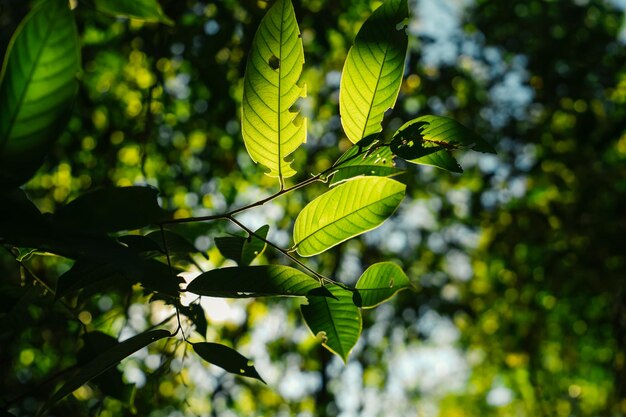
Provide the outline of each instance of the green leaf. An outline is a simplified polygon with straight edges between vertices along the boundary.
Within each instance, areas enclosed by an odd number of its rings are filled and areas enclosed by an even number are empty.
[[[160,5],[157,0],[93,0],[95,7],[100,11],[115,16],[127,17],[150,22],[161,22],[172,26],[174,22],[164,14]]]
[[[77,89],[76,75],[80,67],[78,36],[73,16],[66,0],[45,0],[36,6],[21,23],[10,41],[0,77],[0,184],[6,183],[14,185],[22,184],[34,174],[65,126],[70,114]]]
[[[229,372],[237,375],[249,377],[257,379],[265,383],[254,367],[251,361],[233,349],[221,344],[214,343],[202,342],[202,343],[192,343],[195,352],[203,359]]]
[[[221,254],[225,257],[234,260],[239,266],[247,266],[266,249],[266,242],[258,237],[266,239],[269,229],[269,225],[264,225],[257,230],[251,235],[246,238],[238,236],[216,237],[215,242]]]
[[[342,73],[340,88],[340,112],[342,124],[348,138],[354,143],[369,135],[382,131],[381,123],[386,110],[394,107],[401,85],[408,42],[403,23],[408,17],[408,9],[406,0],[386,0],[367,20],[361,28],[348,54]]]
[[[46,403],[43,407],[42,412],[48,409],[54,404],[77,389],[85,383],[91,380],[116,365],[122,360],[139,350],[158,340],[173,336],[166,330],[152,330],[138,335],[119,343],[100,354],[87,363],[79,367],[78,372],[65,383]]]
[[[294,229],[294,240],[298,253],[303,256],[311,256],[322,252],[348,239],[378,227],[385,220],[395,211],[405,194],[405,185],[394,180],[382,177],[363,177],[349,181],[334,188],[309,203],[300,213],[295,222]]]
[[[262,20],[253,40],[252,47],[249,53],[244,82],[242,106],[242,132],[246,148],[252,159],[269,169],[268,176],[278,177],[282,184],[284,178],[291,177],[296,173],[291,166],[291,161],[286,159],[292,153],[306,140],[306,121],[298,112],[291,109],[298,98],[305,95],[305,88],[297,85],[304,61],[302,42],[291,0],[277,0]]]
[[[453,172],[463,172],[455,158],[451,155],[451,151],[461,149],[468,149],[488,153],[496,153],[494,148],[478,135],[453,119],[440,116],[425,115],[409,121],[399,128],[394,135],[390,147],[391,151],[396,155],[412,163],[435,166]]]
[[[388,300],[401,290],[411,287],[411,283],[402,269],[396,264],[389,262],[383,262],[371,265],[361,276],[356,284],[358,305],[363,308],[372,308]]]
[[[186,316],[192,321],[195,326],[195,330],[204,337],[206,337],[207,330],[208,328],[208,324],[204,310],[199,304],[190,304],[188,307],[180,306],[180,312]]]
[[[394,157],[388,145],[383,145],[377,141],[373,143],[368,137],[360,141],[347,150],[336,162],[337,169],[334,173],[330,182],[331,187],[352,178],[359,176],[375,176],[388,177],[397,175],[403,172],[401,169],[395,168]]]
[[[150,187],[133,186],[131,187],[105,188],[83,194],[65,206],[61,207],[54,215],[55,220],[65,226],[74,230],[79,230],[85,234],[98,234],[123,230],[131,230],[157,223],[165,217],[165,212],[159,207],[157,199],[158,191]]]
[[[148,233],[146,236],[157,244],[163,253],[165,253],[165,249],[163,239],[163,235],[165,236],[165,240],[169,254],[182,259],[191,259],[190,256],[193,253],[199,253],[208,260],[206,253],[200,251],[185,237],[169,230],[163,230],[163,233],[159,230]]]
[[[328,285],[328,289],[336,298],[321,296],[307,296],[309,303],[301,306],[301,311],[307,325],[313,334],[322,338],[324,347],[342,358],[346,363],[350,352],[358,340],[362,329],[362,321],[360,309],[353,303],[353,293],[336,285]]]
[[[238,298],[272,296],[304,296],[312,290],[321,286],[319,281],[300,271],[290,267],[278,265],[265,265],[263,266],[233,267],[216,269],[203,273],[188,284],[186,291],[199,295],[217,297]]]
[[[122,373],[117,369],[113,367],[94,378],[92,382],[105,394],[126,403],[130,403],[132,399],[135,387],[135,384],[127,384],[123,382]],[[84,346],[77,352],[76,356],[79,366],[85,365],[94,357],[116,346],[118,342],[114,337],[98,331],[94,331],[83,334]]]

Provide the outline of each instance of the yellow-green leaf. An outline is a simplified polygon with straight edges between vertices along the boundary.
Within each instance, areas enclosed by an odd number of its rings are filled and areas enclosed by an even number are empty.
[[[363,177],[351,180],[332,189],[309,203],[300,213],[296,220],[294,227],[294,240],[298,253],[303,256],[311,256],[322,252],[350,238],[361,234],[377,227],[395,211],[405,194],[405,185],[392,179],[381,177]]]
[[[407,0],[387,0],[369,17],[360,30],[349,52],[343,69],[340,88],[340,114],[343,127],[348,138],[354,143],[369,135],[382,131],[381,124],[385,111],[394,106],[399,92],[403,76],[405,59],[408,42],[403,23],[408,16]]]
[[[266,167],[268,176],[278,177],[282,184],[283,179],[292,176],[296,173],[291,166],[291,161],[287,159],[306,139],[306,120],[296,111],[292,109],[297,99],[305,94],[305,89],[298,84],[304,61],[302,42],[291,0],[277,0],[262,20],[254,38],[248,59],[244,81],[242,109],[242,132],[246,148],[252,159]]]
[[[411,283],[402,269],[396,264],[389,262],[382,262],[371,265],[361,276],[356,284],[357,294],[357,305],[363,308],[372,308],[388,300],[401,290],[411,287]]]

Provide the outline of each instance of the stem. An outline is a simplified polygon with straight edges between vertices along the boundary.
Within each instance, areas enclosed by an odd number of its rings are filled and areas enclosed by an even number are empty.
[[[231,220],[232,216],[236,214],[250,209],[256,207],[261,206],[281,196],[290,192],[307,186],[315,182],[322,181],[326,181],[326,178],[333,173],[344,164],[362,155],[386,145],[381,142],[367,147],[361,147],[358,153],[342,161],[336,161],[332,166],[317,174],[301,182],[290,187],[285,188],[281,179],[280,190],[273,194],[265,198],[258,201],[224,213],[213,215],[164,220],[159,223],[159,226],[170,224],[175,224],[205,221],[210,221],[222,219],[227,219]]]
[[[228,220],[234,223],[249,234],[249,235],[254,236],[258,239],[263,241],[267,244],[275,249],[306,270],[310,272],[316,276],[320,281],[333,282],[334,281],[324,276],[306,265],[298,259],[289,253],[289,252],[263,237],[257,234],[233,217],[228,215]]]

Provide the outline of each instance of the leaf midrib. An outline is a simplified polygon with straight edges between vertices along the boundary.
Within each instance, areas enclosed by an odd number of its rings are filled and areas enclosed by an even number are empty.
[[[307,235],[296,244],[295,247],[299,247],[305,241],[316,234],[321,232],[328,227],[344,219],[349,216],[373,205],[377,204],[390,198],[398,194],[400,194],[404,191],[400,191],[389,195],[383,198],[370,203],[348,213],[340,218],[326,224],[319,229]],[[348,239],[348,238],[343,240],[342,242]]]

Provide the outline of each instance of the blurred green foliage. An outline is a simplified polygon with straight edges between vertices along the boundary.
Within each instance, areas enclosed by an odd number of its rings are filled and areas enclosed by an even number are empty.
[[[207,339],[236,347],[253,359],[268,384],[230,376],[186,357],[185,345],[174,340],[159,344],[123,362],[124,378],[139,385],[131,400],[106,393],[97,384],[85,385],[50,411],[51,415],[145,416],[216,415],[317,415],[550,416],[617,416],[626,414],[626,261],[623,244],[626,228],[626,51],[622,33],[624,14],[608,1],[475,1],[447,16],[454,24],[431,29],[445,11],[424,0],[410,4],[410,54],[398,104],[387,119],[384,134],[390,134],[409,118],[428,113],[449,115],[484,136],[498,149],[498,156],[469,156],[459,159],[466,172],[461,176],[410,165],[406,180],[411,198],[380,232],[340,246],[307,263],[324,274],[350,283],[373,262],[395,259],[420,291],[400,293],[391,303],[364,315],[366,344],[358,345],[346,368],[320,347],[298,318],[296,304],[289,300],[205,304],[208,317]],[[254,201],[277,183],[256,168],[244,150],[239,121],[245,64],[253,34],[267,6],[266,2],[225,0],[216,2],[162,0],[161,4],[173,27],[98,14],[87,2],[76,2],[82,49],[81,88],[69,125],[38,175],[24,186],[39,208],[48,213],[90,188],[111,185],[151,184],[160,188],[162,206],[180,217],[211,214]],[[85,329],[129,336],[159,322],[172,311],[160,300],[149,302],[138,287],[109,288],[96,298],[82,292],[61,304],[40,283],[53,286],[71,264],[60,257],[22,255],[23,269],[6,250],[1,252],[0,405],[17,415],[33,415],[57,385],[61,371],[73,365],[81,346],[76,344]],[[307,62],[303,74],[309,92],[302,109],[310,119],[308,143],[294,153],[299,180],[327,168],[349,146],[338,117],[339,75],[348,49],[362,22],[380,2],[305,0],[295,2]],[[277,225],[271,238],[286,241],[293,219],[320,190],[308,190],[251,213],[245,220],[258,227],[269,219]],[[228,264],[207,236],[231,232],[223,223],[180,226],[177,230],[209,256],[193,258],[204,269]],[[4,52],[16,25],[30,9],[29,1],[0,1],[0,51]],[[274,260],[276,253],[265,251],[265,260]]]

